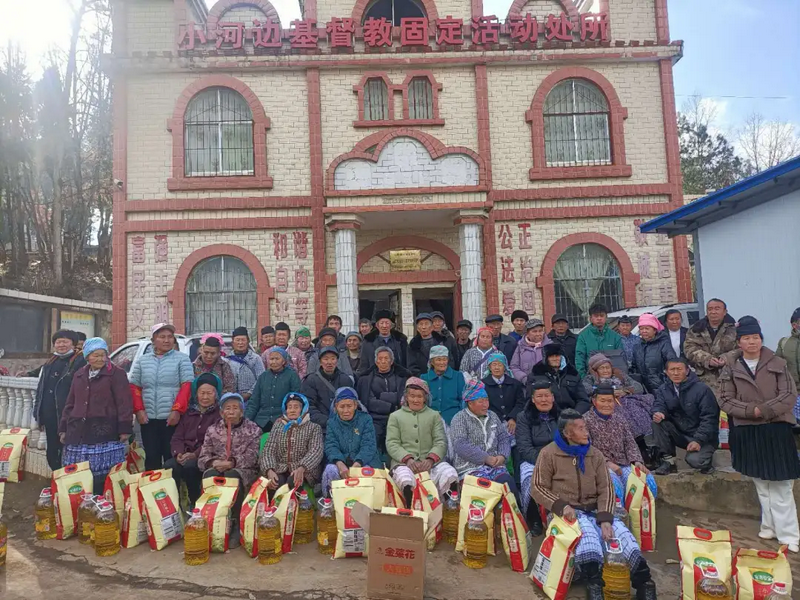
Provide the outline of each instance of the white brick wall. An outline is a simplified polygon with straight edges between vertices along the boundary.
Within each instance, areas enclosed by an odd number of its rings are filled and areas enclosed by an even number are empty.
[[[158,52],[167,51],[174,51],[177,37],[177,26],[174,21],[174,8],[172,0],[138,0],[134,2],[127,2],[127,25],[128,53],[154,51]]]

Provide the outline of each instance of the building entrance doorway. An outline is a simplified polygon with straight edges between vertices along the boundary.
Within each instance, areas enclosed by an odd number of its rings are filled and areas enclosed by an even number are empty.
[[[359,290],[359,318],[367,318],[374,322],[376,313],[381,310],[388,310],[394,313],[398,326],[403,323],[402,314],[401,289],[380,289],[378,290]]]
[[[438,311],[444,315],[447,328],[451,331],[455,331],[454,322],[454,288],[416,288],[412,290],[412,297],[415,317],[418,313]]]

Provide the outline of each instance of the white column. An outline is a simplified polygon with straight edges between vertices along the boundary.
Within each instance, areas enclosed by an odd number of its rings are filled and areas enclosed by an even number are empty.
[[[358,298],[356,232],[354,227],[348,228],[336,228],[335,235],[336,274],[338,307],[338,313],[342,319],[342,331],[346,333],[352,331],[358,331],[359,311]]]
[[[483,253],[482,252],[482,224],[473,222],[466,222],[459,225],[461,271],[462,313],[464,319],[470,320],[475,327],[482,323],[485,316],[483,299],[481,274]]]

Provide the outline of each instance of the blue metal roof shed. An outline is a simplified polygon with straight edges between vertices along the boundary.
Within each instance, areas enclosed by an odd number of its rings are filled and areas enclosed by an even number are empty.
[[[800,188],[800,155],[787,161],[692,202],[640,225],[640,231],[647,233],[655,232],[672,236],[691,233],[701,227],[741,212],[787,194]]]

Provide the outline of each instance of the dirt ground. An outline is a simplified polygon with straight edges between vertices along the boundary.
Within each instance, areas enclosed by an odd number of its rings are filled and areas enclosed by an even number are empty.
[[[149,600],[190,600],[236,598],[251,600],[345,600],[365,598],[366,559],[331,560],[317,552],[315,545],[301,546],[277,565],[261,566],[238,549],[223,555],[213,555],[205,566],[189,567],[182,563],[182,544],[174,545],[160,552],[152,552],[146,544],[109,558],[97,558],[91,549],[78,544],[77,540],[38,542],[33,533],[33,505],[46,480],[31,476],[24,483],[6,485],[3,517],[9,528],[8,560],[5,568],[0,568],[0,597],[4,600],[37,600],[41,599],[88,600],[130,597],[132,592]],[[427,558],[426,598],[442,600],[545,598],[525,575],[512,572],[504,555],[492,558],[487,568],[475,572],[461,565],[460,556],[442,542]],[[733,533],[735,546],[777,548],[776,544],[757,540],[758,522],[744,517],[727,517],[721,514],[681,511],[659,502],[657,510],[658,551],[647,555],[657,584],[660,598],[677,598],[679,594],[679,571],[674,533],[676,524],[684,524],[716,529],[730,528]],[[574,586],[568,598],[583,598],[585,593],[581,586]],[[800,573],[800,559],[795,555],[791,559],[795,573]],[[537,548],[542,538],[533,541]]]

